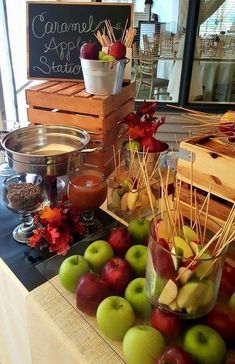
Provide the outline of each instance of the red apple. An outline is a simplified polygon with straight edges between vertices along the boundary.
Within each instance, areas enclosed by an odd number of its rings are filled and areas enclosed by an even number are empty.
[[[176,276],[176,272],[170,252],[169,248],[169,244],[163,239],[162,238],[157,242],[153,241],[151,245],[151,254],[154,267],[156,271],[159,275],[161,278],[170,279],[174,279]]]
[[[156,364],[196,364],[196,363],[193,358],[189,354],[179,347],[177,346],[173,347],[169,347],[165,349],[165,350],[158,359],[157,358]]]
[[[132,279],[133,278],[132,269],[129,263],[125,260],[121,258],[115,257],[114,257],[106,263],[102,270],[101,275],[104,280],[108,283],[113,293],[118,295],[122,295],[124,292],[128,284]]]
[[[119,60],[125,58],[126,54],[126,46],[120,41],[116,41],[118,42],[111,43],[109,47],[108,48],[108,54],[113,56],[117,60]]]
[[[142,139],[140,143],[143,150],[151,152],[162,152],[168,149],[168,145],[165,143],[159,140],[158,140],[151,136],[149,136]]]
[[[111,245],[113,249],[115,254],[120,257],[124,257],[126,252],[133,244],[133,240],[131,235],[128,231],[127,227],[125,226],[121,226],[111,230],[107,240],[110,245]]]
[[[154,307],[151,314],[151,323],[154,328],[158,330],[164,335],[170,337],[176,336],[180,333],[181,329],[181,322],[179,317],[171,313],[165,312],[156,307]]]
[[[216,330],[223,338],[227,344],[233,344],[234,346],[235,340],[234,342],[235,334],[235,310],[232,309],[228,304],[224,303],[219,303],[215,305],[215,306],[210,312],[207,316],[206,320],[206,324]]]
[[[233,292],[235,292],[235,267],[234,267],[226,262],[225,262],[223,271],[221,279],[220,288],[220,294],[224,296],[225,298],[229,299]]]
[[[86,59],[94,60],[98,60],[99,58],[99,48],[97,44],[92,42],[88,42],[90,43],[85,43],[81,46],[80,51],[80,57]]]
[[[95,273],[90,272],[85,274],[79,279],[76,290],[76,298],[77,308],[83,312],[89,315],[95,315],[97,310],[98,306],[103,299],[107,297],[111,294],[110,289],[108,283]]]
[[[226,357],[226,361],[225,364],[235,364],[235,350],[228,350],[227,353]]]

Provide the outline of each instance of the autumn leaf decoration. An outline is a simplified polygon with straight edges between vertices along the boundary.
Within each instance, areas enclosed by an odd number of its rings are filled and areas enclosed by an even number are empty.
[[[43,249],[48,249],[52,253],[56,252],[57,254],[62,255],[66,254],[69,249],[71,244],[76,240],[74,239],[81,237],[84,231],[84,227],[80,221],[80,211],[76,209],[71,206],[68,200],[64,200],[56,207],[46,206],[41,210],[34,215],[35,224],[39,226],[35,229],[34,228],[33,234],[28,240],[28,245],[34,248],[42,250]]]
[[[150,137],[154,135],[162,124],[164,124],[166,119],[165,116],[159,117],[155,115],[157,108],[157,102],[143,102],[138,109],[134,112],[129,113],[121,122],[127,124],[127,130],[128,138],[135,140],[140,140],[146,137]]]

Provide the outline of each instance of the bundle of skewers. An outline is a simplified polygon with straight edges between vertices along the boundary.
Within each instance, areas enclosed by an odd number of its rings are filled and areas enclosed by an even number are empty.
[[[180,201],[182,183],[179,179],[175,185],[174,197],[168,195],[167,182],[169,175],[169,168],[165,183],[161,174],[161,168],[159,171],[162,195],[160,206],[160,213],[152,219],[151,230],[151,237],[149,243],[151,261],[150,265],[151,269],[147,270],[148,294],[153,304],[162,305],[166,310],[176,312],[186,317],[198,317],[209,312],[216,302],[225,253],[235,239],[234,225],[235,221],[235,203],[231,209],[226,221],[221,226],[208,215],[211,191],[211,185],[200,209],[198,205],[197,192],[191,185],[190,194],[190,204],[186,207]],[[149,191],[150,183],[144,164],[141,169],[145,175],[146,190]],[[151,194],[149,194],[150,203],[151,207]]]
[[[151,202],[153,210],[156,212],[158,207],[159,195],[159,177],[156,177],[161,155],[157,158],[154,162],[150,160],[150,154],[146,151],[140,153],[136,150],[130,150],[129,156],[130,156],[128,165],[123,165],[120,150],[116,154],[114,148],[114,160],[115,168],[112,176],[110,179],[108,195],[108,208],[119,216],[125,219],[124,220],[128,221],[135,217],[145,217],[151,214],[150,205],[150,200],[148,196],[148,192],[151,196]],[[148,175],[149,187],[149,191],[146,190],[145,175],[142,170],[143,163],[146,168]]]
[[[105,27],[102,28],[102,31],[98,30],[95,36],[101,45],[103,47],[107,47],[112,43],[117,41],[113,28],[110,21],[106,19],[105,22]],[[136,29],[132,27],[127,28],[128,20],[127,18],[122,34],[120,41],[127,47],[125,48],[131,48],[132,46],[133,41],[136,34]]]
[[[189,125],[185,127],[192,129],[194,134],[201,135],[207,134],[212,138],[216,138],[222,142],[230,145],[235,142],[235,111],[229,110],[222,115],[217,115],[213,114],[189,109],[172,105],[166,105],[172,108],[176,108],[185,111],[183,115],[191,120],[193,120],[196,125]]]

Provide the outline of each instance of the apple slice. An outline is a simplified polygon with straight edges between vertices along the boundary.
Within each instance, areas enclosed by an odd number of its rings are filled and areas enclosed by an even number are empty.
[[[198,241],[198,236],[196,232],[190,227],[186,225],[183,225],[183,230],[184,238],[187,243],[190,243],[192,241]]]
[[[154,267],[152,258],[152,254],[148,251],[146,268],[146,272],[145,274],[146,278],[147,292],[148,292],[150,297],[153,304],[156,304],[156,297],[158,297],[162,291],[166,284],[166,280],[159,277],[159,276],[156,272]]]
[[[205,293],[206,287],[202,282],[194,281],[190,281],[180,288],[177,298],[177,303],[180,308],[189,308],[195,306],[196,306],[197,309],[200,304],[200,300],[202,295]]]
[[[158,240],[162,238],[163,239],[168,242],[170,238],[170,235],[171,231],[166,220],[159,219],[157,222],[156,227],[156,231],[155,231],[157,239]]]
[[[183,310],[179,307],[177,303],[177,299],[175,299],[168,305],[171,310],[174,311],[181,311]]]
[[[169,279],[166,284],[161,293],[158,299],[158,302],[161,304],[168,305],[177,297],[178,289],[178,288],[175,282],[171,279]]]
[[[171,250],[171,255],[175,269],[175,270],[179,270],[178,269],[181,263],[183,255],[183,250],[181,248],[177,247],[173,247]]]
[[[184,267],[179,267],[178,272],[179,277],[179,281],[182,286],[185,285],[186,282],[191,278],[194,273],[195,272],[191,270]]]
[[[129,210],[132,211],[135,209],[135,205],[138,198],[139,194],[137,190],[133,190],[129,192],[128,191],[127,200],[127,205]]]
[[[128,192],[126,192],[126,194],[125,192],[121,198],[121,203],[120,201],[121,206],[120,206],[122,211],[125,212],[128,210],[127,201]]]
[[[195,255],[197,255],[199,253],[203,246],[199,244],[195,241],[191,241],[189,244]]]
[[[203,296],[201,297],[200,302],[200,306],[206,306],[213,300],[214,294],[214,290],[215,290],[214,286],[213,281],[209,279],[207,279],[199,281],[205,285],[205,292]]]
[[[190,246],[189,245],[185,240],[178,236],[174,236],[173,238],[174,246],[177,248],[181,248],[183,251],[183,258],[187,259],[188,258],[194,255],[192,250]]]
[[[120,196],[117,190],[114,190],[112,196],[112,206],[115,208],[120,208],[121,200]]]
[[[216,265],[212,265],[212,261],[211,258],[212,258],[210,254],[206,252],[205,252],[201,255],[200,259],[204,260],[205,261],[200,262],[195,271],[196,276],[197,278],[201,278],[208,277],[211,273]]]

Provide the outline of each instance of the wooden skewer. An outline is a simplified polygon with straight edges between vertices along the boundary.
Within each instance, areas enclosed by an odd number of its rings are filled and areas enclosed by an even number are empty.
[[[128,22],[128,18],[127,17],[125,24],[122,35],[121,41],[123,44],[124,40],[125,35]]]

